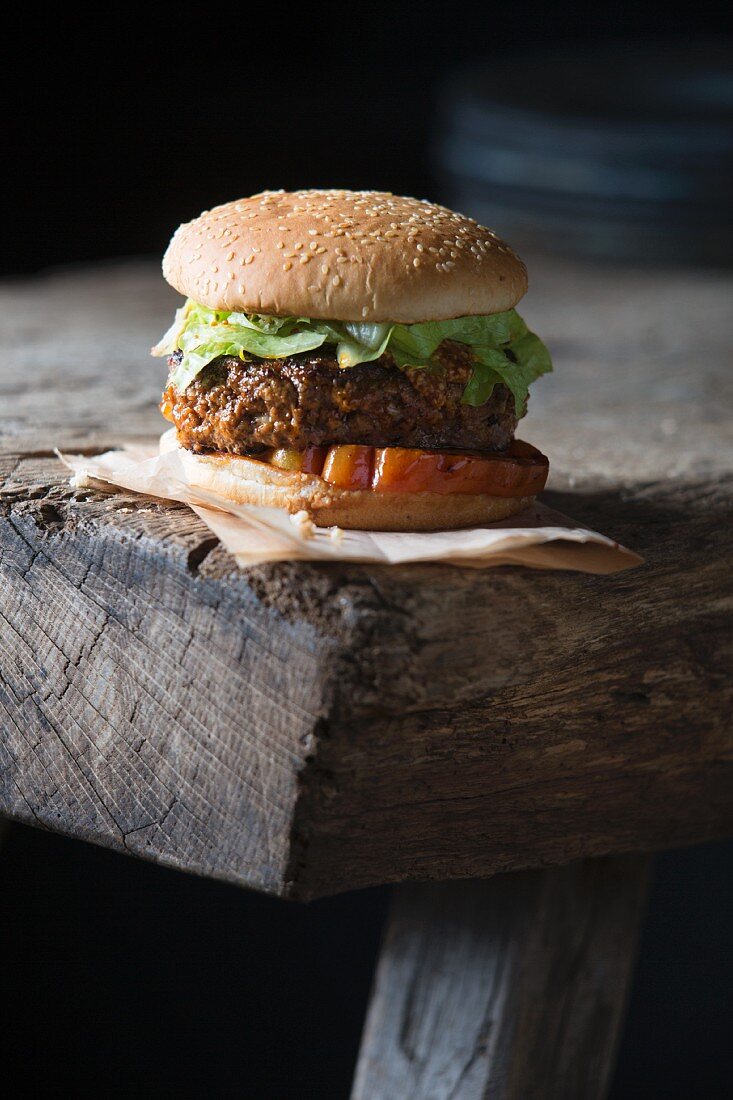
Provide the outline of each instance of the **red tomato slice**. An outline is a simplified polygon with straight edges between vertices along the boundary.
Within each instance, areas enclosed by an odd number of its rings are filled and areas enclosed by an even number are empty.
[[[321,475],[325,481],[339,488],[346,489],[367,489],[371,487],[374,459],[374,448],[369,446],[353,445],[331,446],[327,454]]]
[[[303,460],[301,467],[301,471],[306,473],[321,474],[328,452],[328,448],[324,446],[309,445],[305,450]]]
[[[284,467],[319,474],[327,482],[341,489],[371,489],[378,492],[416,492],[484,494],[506,498],[532,496],[542,491],[547,480],[549,465],[547,458],[535,448],[523,441],[515,440],[505,452],[491,454],[439,452],[402,448],[376,448],[358,445],[335,445],[328,448],[311,446],[303,452],[285,452],[291,464],[277,462]]]
[[[531,445],[516,440],[505,453],[481,454],[437,452],[400,448],[383,448],[376,451],[372,488],[379,492],[418,492],[480,494],[511,498],[534,495],[544,488],[548,476],[549,464],[547,458]]]

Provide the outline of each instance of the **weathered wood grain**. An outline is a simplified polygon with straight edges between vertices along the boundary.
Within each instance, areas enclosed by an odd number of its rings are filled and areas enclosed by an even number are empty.
[[[268,890],[281,890],[289,856],[289,831],[299,772],[309,752],[313,726],[323,710],[324,673],[318,662],[323,647],[312,631],[272,633],[264,611],[243,589],[226,599],[224,585],[193,579],[213,541],[190,514],[181,511],[172,530],[168,512],[138,509],[129,512],[138,522],[132,539],[115,523],[80,554],[78,533],[40,534],[33,519],[14,514],[9,522],[12,535],[3,545],[4,662],[0,698],[3,734],[0,777],[3,807],[19,818],[71,830],[78,836],[214,876],[237,879],[256,866],[256,885]],[[45,502],[44,527],[61,513],[62,504]]]
[[[644,553],[645,567],[609,578],[510,570],[475,572],[442,567],[378,568],[288,564],[240,571],[186,508],[117,494],[72,491],[52,447],[92,451],[160,430],[156,403],[163,367],[145,356],[175,302],[152,267],[140,264],[69,273],[6,287],[0,308],[1,344],[0,526],[2,758],[0,800],[4,813],[177,866],[300,897],[390,880],[459,877],[702,840],[732,831],[731,781],[733,472],[725,315],[731,282],[716,274],[539,267],[526,315],[553,346],[559,373],[539,383],[525,432],[553,457],[553,503]]]
[[[608,1090],[636,949],[638,928],[646,896],[647,860],[643,857],[611,857],[562,868],[497,876],[490,880],[401,886],[395,894],[373,990],[351,1100],[525,1100],[602,1100]]]

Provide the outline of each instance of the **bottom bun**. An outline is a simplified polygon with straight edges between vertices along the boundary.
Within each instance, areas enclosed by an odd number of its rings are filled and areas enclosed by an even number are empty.
[[[446,530],[478,526],[505,519],[520,512],[534,502],[535,497],[507,498],[481,494],[414,492],[377,492],[370,490],[344,490],[330,485],[317,475],[283,470],[256,459],[220,453],[197,455],[178,445],[174,429],[164,433],[160,441],[161,453],[176,450],[183,462],[189,485],[238,504],[279,507],[292,514],[305,512],[317,526],[352,530],[406,532]]]

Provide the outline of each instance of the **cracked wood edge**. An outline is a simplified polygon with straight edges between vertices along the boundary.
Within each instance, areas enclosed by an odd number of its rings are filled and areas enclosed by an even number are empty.
[[[118,494],[72,492],[52,448],[92,452],[159,432],[160,365],[146,359],[146,350],[166,325],[174,301],[152,264],[137,264],[55,275],[0,289],[3,503],[4,609],[15,632],[3,631],[6,752],[2,769],[9,812],[103,843],[277,892],[309,896],[381,881],[475,875],[614,851],[652,849],[730,832],[731,690],[731,461],[726,314],[730,283],[718,274],[534,268],[539,297],[529,304],[527,318],[546,336],[562,369],[533,395],[528,436],[552,455],[555,505],[644,553],[647,566],[611,579],[508,571],[490,574],[426,567],[391,569],[290,564],[240,571],[185,508]],[[163,649],[162,683],[150,687],[156,672],[153,641]],[[201,784],[202,820],[184,823]],[[206,747],[208,726],[217,731],[219,757]],[[201,644],[185,642],[198,622],[204,623]],[[92,739],[79,731],[89,714]]]
[[[136,500],[114,500],[115,522],[110,522],[109,495],[90,493],[73,503],[73,519],[67,524],[70,490],[58,484],[55,495],[25,499],[0,520],[2,675],[0,679],[0,805],[10,816],[187,870],[244,883],[275,893],[287,893],[293,808],[298,796],[298,776],[313,749],[313,732],[324,706],[324,641],[310,625],[273,630],[273,613],[258,603],[246,585],[224,584],[215,576],[231,569],[203,526],[188,510]]]
[[[377,597],[369,584],[341,577],[337,588],[327,571],[290,566],[254,568],[243,574],[193,513],[183,506],[119,493],[70,488],[68,473],[54,457],[5,454],[0,461],[0,806],[11,817],[173,866],[282,895],[297,895],[304,843],[294,824],[303,771],[312,768],[332,696],[332,684],[358,617],[357,609]]]
[[[351,1100],[484,1100],[603,1100],[608,1090],[635,956],[648,879],[648,861],[643,857],[612,857],[563,868],[499,876],[491,880],[396,887],[373,988]]]
[[[308,838],[300,888],[317,896],[343,880],[360,887],[387,881],[472,877],[614,853],[657,850],[733,833],[733,676],[733,634],[729,626],[733,598],[733,510],[729,483],[713,486],[656,485],[651,505],[642,492],[574,494],[576,512],[593,525],[600,515],[614,536],[637,545],[648,561],[643,568],[604,578],[509,571],[479,577],[467,571],[454,578],[448,571],[414,572],[409,590],[396,572],[384,571],[375,582],[383,602],[369,609],[352,666],[341,673],[328,729],[313,767],[303,772],[304,795],[297,808]]]
[[[183,507],[71,488],[56,460],[33,458],[17,463],[4,491],[3,557],[8,596],[3,600],[6,708],[5,811],[196,871],[303,898],[404,878],[465,877],[613,852],[660,848],[726,834],[733,826],[730,792],[732,682],[730,678],[730,498],[723,482],[703,495],[695,488],[656,487],[654,505],[612,492],[574,497],[592,524],[601,513],[617,538],[632,528],[649,565],[611,578],[422,568],[385,570],[266,567],[240,574],[195,517]],[[167,716],[144,674],[157,658],[136,627],[120,645],[118,616],[142,620],[163,642],[164,694],[177,704]],[[285,674],[276,659],[254,684],[247,656],[253,621],[294,675]],[[189,838],[183,823],[192,797],[181,774],[181,738],[199,797],[216,805]],[[139,738],[169,776],[168,797],[154,785],[161,768],[139,772]],[[691,581],[677,561],[704,542],[707,566]],[[63,786],[38,775],[37,752],[66,774]],[[228,748],[212,762],[202,731],[211,725]],[[194,642],[196,659],[172,668],[165,654]],[[96,681],[109,708],[101,718],[85,695]],[[218,617],[228,624],[223,654],[209,644]],[[293,719],[257,704],[267,686]],[[20,714],[36,733],[26,745],[13,717]],[[244,702],[244,722],[227,710],[227,695]],[[221,779],[225,762],[236,769],[236,790]],[[92,735],[80,735],[80,706]]]

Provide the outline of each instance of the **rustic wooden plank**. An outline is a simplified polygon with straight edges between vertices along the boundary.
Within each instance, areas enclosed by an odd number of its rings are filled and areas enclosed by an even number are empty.
[[[499,876],[488,880],[397,887],[374,984],[351,1100],[483,1100],[602,1100],[607,1095],[634,960],[647,883],[647,860],[643,857],[612,857],[561,868]]]
[[[239,571],[198,520],[181,507],[123,495],[71,490],[52,447],[95,450],[132,436],[149,436],[161,428],[156,406],[162,367],[145,356],[174,303],[155,271],[139,263],[7,285],[0,311],[3,357],[0,363],[0,551],[3,741],[1,808],[11,815],[185,868],[300,897],[402,878],[460,877],[708,839],[731,831],[731,649],[733,472],[725,316],[731,280],[715,274],[557,268],[536,274],[539,291],[525,313],[553,346],[560,370],[539,385],[526,433],[554,458],[552,503],[641,551],[647,565],[610,578],[506,570],[483,573],[440,567],[378,568],[290,564]]]
[[[330,779],[323,791],[315,783],[308,809],[312,887],[318,893],[347,857],[352,882],[374,884],[373,867],[388,878],[473,876],[615,852],[667,847],[731,831],[731,738],[733,633],[731,629],[730,508],[692,507],[682,521],[651,519],[640,525],[631,502],[608,495],[582,514],[615,518],[614,534],[642,548],[649,565],[611,578],[512,574],[454,578],[447,572],[412,574],[420,596],[413,599],[392,574],[379,578],[379,591],[394,616],[380,615],[360,646],[358,677],[342,679],[330,735],[317,760]],[[679,570],[679,554],[705,559],[690,576]],[[657,515],[664,511],[664,486],[656,486]],[[393,633],[399,609],[401,633]]]
[[[289,835],[299,773],[309,752],[309,738],[322,710],[321,644],[308,629],[272,634],[262,610],[245,591],[223,600],[224,586],[203,580],[190,584],[212,539],[194,518],[180,510],[173,539],[161,544],[151,533],[96,541],[96,556],[80,557],[76,538],[56,535],[53,556],[47,553],[49,537],[39,539],[33,521],[13,516],[4,549],[3,611],[5,656],[0,694],[3,733],[0,787],[4,809],[17,817],[184,868],[214,876],[246,881],[265,890],[282,890],[289,858]],[[162,517],[154,512],[144,515],[153,533]]]

